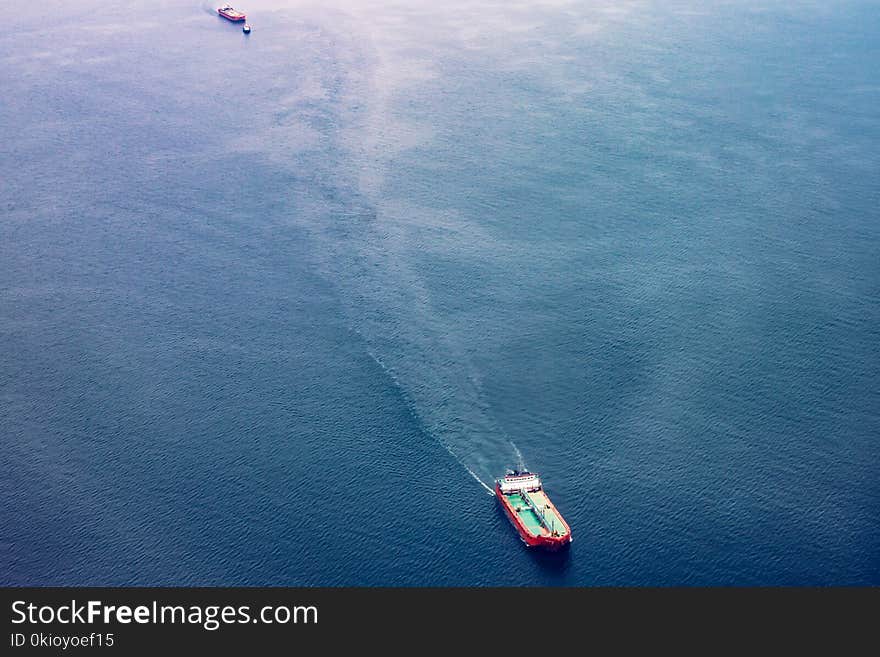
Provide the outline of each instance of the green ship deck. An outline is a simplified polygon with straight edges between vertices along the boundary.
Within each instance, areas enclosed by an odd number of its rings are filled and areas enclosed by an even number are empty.
[[[561,535],[567,533],[562,519],[542,490],[531,492],[521,492],[506,494],[505,496],[529,532],[534,536],[551,535],[554,531]],[[539,516],[539,512],[543,517]]]

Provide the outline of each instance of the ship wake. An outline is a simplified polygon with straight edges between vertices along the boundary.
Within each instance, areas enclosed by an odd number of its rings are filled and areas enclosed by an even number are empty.
[[[461,284],[459,277],[444,281],[442,274],[424,269],[427,258],[474,265],[473,245],[483,243],[473,222],[416,202],[405,177],[396,176],[395,190],[389,190],[389,168],[395,156],[430,136],[430,128],[395,115],[395,96],[409,84],[430,77],[430,72],[395,65],[396,58],[376,30],[365,26],[367,17],[331,10],[310,14],[311,27],[329,50],[316,50],[313,69],[299,71],[319,92],[288,109],[309,119],[322,138],[311,169],[298,173],[305,186],[297,199],[300,216],[308,218],[304,227],[314,241],[314,256],[323,276],[337,288],[349,328],[359,336],[369,354],[396,386],[426,434],[436,439],[477,482],[491,493],[494,478],[522,462],[522,455],[494,419],[468,337],[476,329],[450,309],[448,301],[441,293]],[[431,255],[425,252],[426,233],[439,237],[430,241]]]
[[[443,411],[448,405],[444,403],[437,409],[416,402],[409,387],[404,384],[398,374],[387,366],[384,359],[368,348],[369,355],[391,380],[405,400],[409,409],[427,434],[437,439],[446,450],[488,494],[494,495],[493,479],[497,475],[503,473],[503,469],[515,464],[521,469],[525,468],[521,453],[511,439],[505,437],[487,440],[486,430],[489,436],[498,436],[502,432],[487,416],[487,410],[478,404],[467,413],[472,417],[464,423],[455,421]],[[499,454],[507,454],[506,466],[500,466]],[[474,431],[469,436],[458,432],[468,430]],[[474,422],[479,416],[483,416],[482,422]],[[361,331],[355,330],[360,336],[364,337]],[[511,456],[515,461],[508,461]]]
[[[353,281],[354,293],[347,295],[349,321],[366,345],[370,355],[397,386],[426,433],[437,439],[476,480],[491,491],[491,482],[508,468],[521,464],[523,457],[495,419],[483,389],[481,373],[474,364],[463,336],[466,328],[449,320],[434,307],[427,283],[417,271],[417,258],[409,254],[409,240],[402,233],[389,240],[393,226],[405,233],[404,224],[394,221],[392,228],[379,220],[361,236],[361,261]]]

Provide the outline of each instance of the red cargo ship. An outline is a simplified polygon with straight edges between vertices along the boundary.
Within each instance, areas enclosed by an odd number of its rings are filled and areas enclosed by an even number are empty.
[[[557,550],[569,545],[572,540],[570,527],[544,492],[539,475],[524,471],[513,471],[495,482],[495,493],[502,507],[525,544],[531,547],[537,546],[551,550]]]
[[[219,15],[233,22],[240,22],[246,20],[246,15],[227,4],[217,9]]]

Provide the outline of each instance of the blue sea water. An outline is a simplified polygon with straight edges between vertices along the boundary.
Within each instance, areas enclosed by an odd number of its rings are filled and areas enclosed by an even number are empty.
[[[211,2],[19,2],[0,42],[0,438],[0,585],[880,585],[880,7],[874,2],[677,1],[463,2],[240,0],[254,27],[250,37],[215,15]],[[573,528],[573,548],[563,555],[538,555],[524,548],[483,485],[520,460],[543,475],[548,491]]]

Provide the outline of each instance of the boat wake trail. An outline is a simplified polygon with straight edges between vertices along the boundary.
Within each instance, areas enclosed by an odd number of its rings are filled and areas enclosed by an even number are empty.
[[[309,126],[321,134],[320,149],[298,173],[303,193],[297,197],[298,214],[314,243],[314,258],[324,277],[335,285],[350,329],[360,337],[370,355],[394,383],[426,434],[434,438],[491,494],[493,479],[522,461],[522,456],[495,420],[482,389],[480,371],[474,364],[470,336],[475,328],[451,310],[446,292],[461,278],[424,267],[431,257],[454,264],[473,257],[474,236],[468,223],[413,201],[421,182],[389,173],[395,155],[412,146],[400,133],[421,139],[418,126],[402,131],[396,115],[395,96],[406,87],[393,51],[383,44],[380,27],[369,27],[370,13],[359,16],[338,10],[313,14],[310,29],[323,37],[313,59],[303,60],[297,74],[321,91],[288,108],[309,118]],[[445,239],[432,242],[430,255],[425,248],[425,231],[443,232]],[[385,182],[395,180],[393,192]]]
[[[405,388],[402,385],[397,375],[386,366],[382,359],[370,350],[368,350],[369,355],[376,363],[389,377],[401,393],[407,403],[410,410],[423,426],[428,433],[432,432],[423,424],[422,415]],[[447,437],[441,434],[439,437],[441,443],[447,451],[490,495],[494,495],[494,488],[476,472],[462,459],[449,442]],[[518,455],[519,452],[511,441],[511,444]],[[361,331],[355,330],[356,333],[363,337]]]
[[[358,211],[350,207],[334,217],[332,230],[318,231],[324,255],[324,273],[337,284],[350,328],[365,345],[367,352],[398,389],[426,434],[436,439],[487,492],[493,494],[493,480],[509,468],[523,464],[522,454],[496,421],[483,391],[480,372],[474,365],[468,349],[467,334],[471,327],[465,323],[452,321],[433,305],[429,285],[438,285],[438,281],[424,278],[418,269],[423,258],[413,247],[413,238],[406,223],[393,216],[382,217],[385,211],[368,206]]]
[[[370,356],[392,380],[427,434],[437,439],[466,471],[492,495],[494,478],[509,468],[522,463],[522,455],[495,421],[481,389],[479,376],[461,345],[457,342],[455,333],[431,310],[420,285],[405,276],[394,281],[386,280],[388,268],[372,266],[372,278],[358,277],[361,289],[349,305],[350,319],[357,333],[366,344]],[[389,270],[401,277],[400,262]]]

